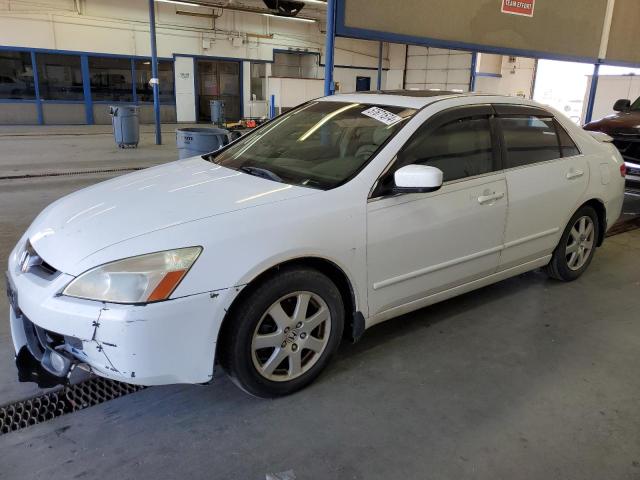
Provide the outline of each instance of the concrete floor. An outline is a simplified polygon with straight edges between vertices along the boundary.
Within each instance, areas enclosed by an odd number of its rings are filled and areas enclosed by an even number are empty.
[[[66,172],[86,170],[122,168],[143,168],[178,159],[175,129],[191,126],[169,124],[162,126],[163,145],[156,146],[153,126],[142,125],[140,129],[140,143],[137,149],[119,149],[114,141],[111,126],[98,125],[90,126],[52,126],[36,128],[32,126],[0,126],[0,177],[58,172]]]
[[[0,478],[165,478],[264,479],[266,473],[293,470],[298,479],[602,479],[640,479],[640,322],[640,229],[607,239],[584,277],[568,285],[549,280],[539,271],[526,274],[371,328],[358,345],[342,345],[338,358],[313,386],[291,397],[267,401],[248,397],[220,374],[213,386],[159,386],[0,437]],[[107,175],[0,181],[0,262],[5,265],[7,253],[34,216],[47,204],[65,194],[104,179]],[[0,405],[35,393],[33,386],[16,383],[8,332],[6,299],[0,295]],[[47,142],[47,165],[62,155],[81,159],[83,152],[100,152],[100,161],[124,160],[131,151],[106,151],[92,135],[75,139],[71,148],[64,137],[51,137]],[[7,144],[19,140],[0,137],[1,166],[17,163],[5,157]],[[630,217],[637,215],[639,199],[630,194],[625,209]],[[155,158],[172,158],[168,146]],[[93,165],[94,156],[72,167]],[[133,153],[148,155],[154,147]]]

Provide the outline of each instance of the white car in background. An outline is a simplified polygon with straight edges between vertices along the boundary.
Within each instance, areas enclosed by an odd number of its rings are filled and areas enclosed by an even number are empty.
[[[11,326],[20,378],[46,385],[63,381],[75,364],[104,377],[142,385],[210,382],[216,359],[242,389],[259,396],[285,395],[306,386],[324,369],[344,336],[358,339],[366,328],[397,316],[542,266],[551,277],[569,282],[587,270],[596,249],[621,212],[624,184],[624,163],[607,135],[586,133],[562,115],[525,100],[508,97],[437,92],[397,92],[341,95],[313,100],[281,116],[215,153],[159,166],[97,184],[56,201],[38,216],[10,255],[8,269]]]

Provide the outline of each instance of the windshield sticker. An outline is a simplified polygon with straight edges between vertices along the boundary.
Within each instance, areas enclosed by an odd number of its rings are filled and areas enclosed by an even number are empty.
[[[362,114],[377,120],[386,125],[391,125],[403,119],[399,116],[381,108],[377,107],[373,107],[363,111]]]

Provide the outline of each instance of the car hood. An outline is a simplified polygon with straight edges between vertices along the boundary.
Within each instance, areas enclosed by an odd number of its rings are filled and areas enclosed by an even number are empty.
[[[585,125],[585,129],[602,131],[610,135],[614,135],[617,133],[629,133],[636,132],[640,133],[640,111],[631,111],[629,112],[620,112],[610,115],[598,120]]]
[[[73,272],[73,266],[88,256],[105,248],[134,237],[201,219],[267,204],[318,193],[316,190],[279,183],[216,165],[197,157],[150,168],[103,182],[69,195],[53,203],[40,214],[29,229],[27,235],[37,253],[48,263],[57,269],[66,273]]]

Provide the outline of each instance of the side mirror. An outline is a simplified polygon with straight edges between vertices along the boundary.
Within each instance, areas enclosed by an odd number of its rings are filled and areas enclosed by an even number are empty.
[[[628,99],[621,99],[617,101],[616,101],[613,107],[614,111],[623,112],[630,110],[631,106],[631,101]]]
[[[405,166],[397,170],[394,175],[395,185],[393,189],[393,193],[424,193],[436,191],[441,188],[443,181],[443,172],[439,169],[431,166],[419,165],[415,164]]]

